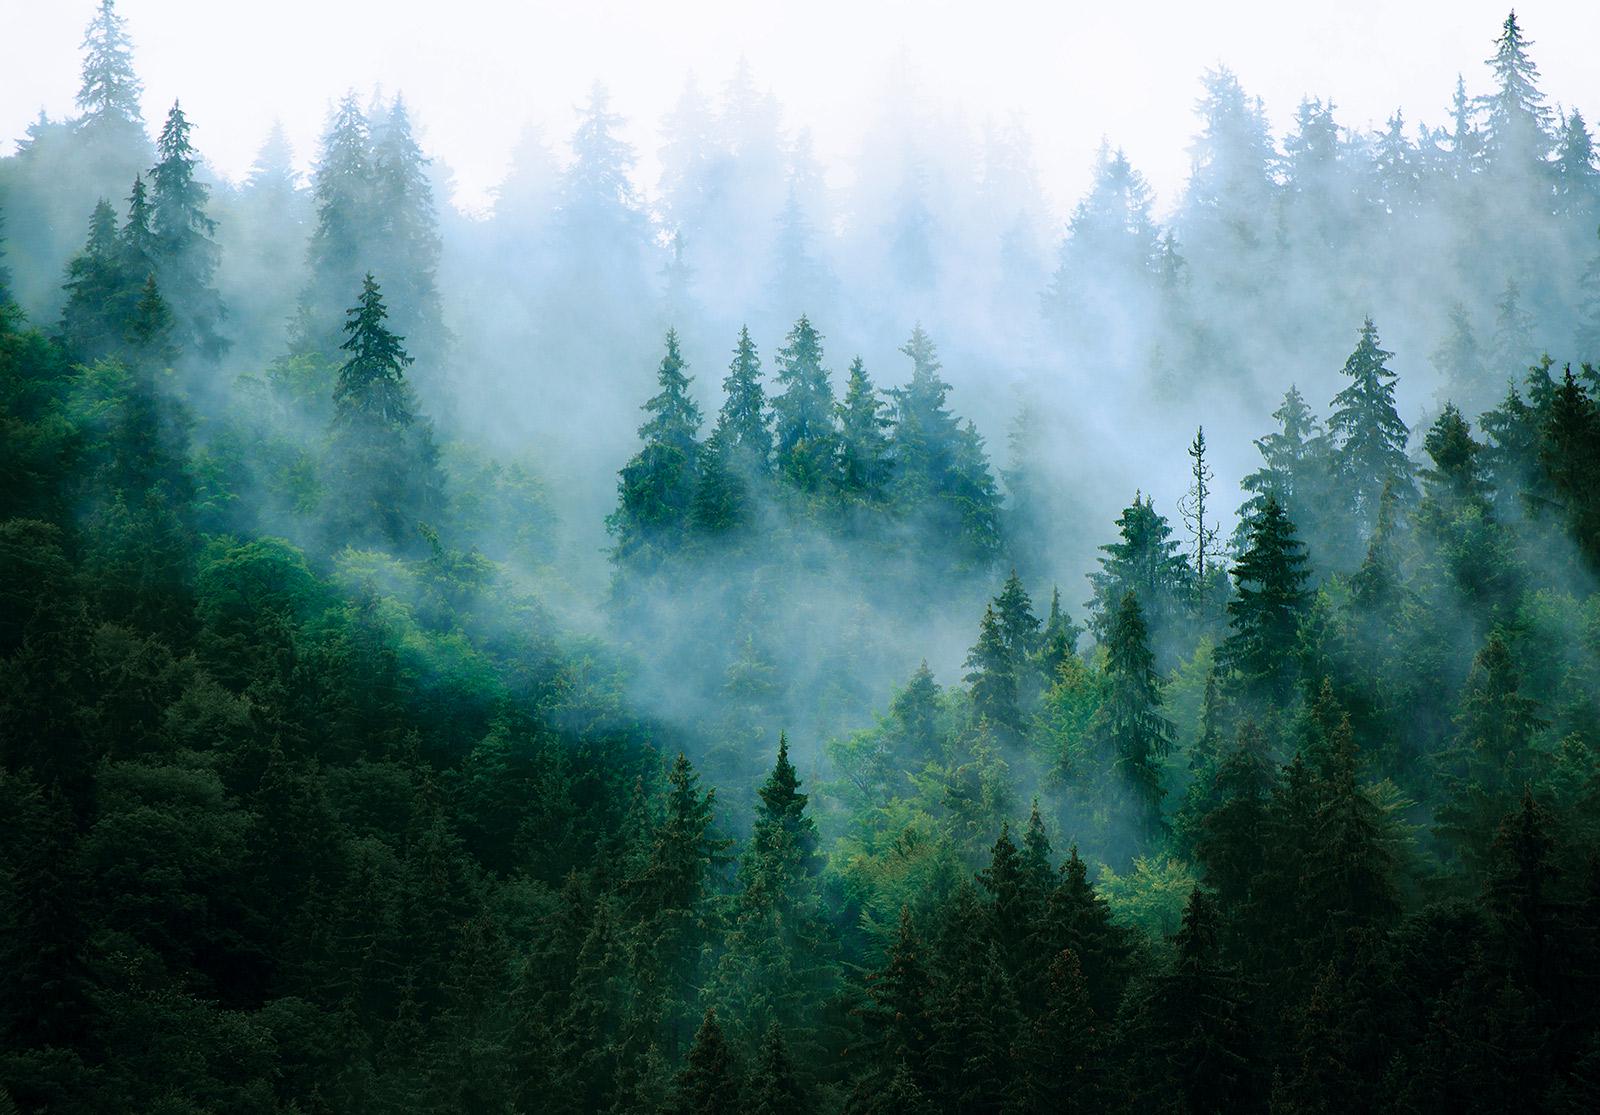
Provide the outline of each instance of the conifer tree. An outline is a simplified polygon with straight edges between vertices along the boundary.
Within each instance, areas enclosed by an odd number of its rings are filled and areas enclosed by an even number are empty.
[[[1309,516],[1317,512],[1324,497],[1327,443],[1319,422],[1296,387],[1291,386],[1273,415],[1280,429],[1254,441],[1262,459],[1261,467],[1241,479],[1241,487],[1252,493],[1239,510],[1239,527],[1235,539],[1236,548],[1242,549],[1249,525],[1263,509],[1269,495],[1294,517]]]
[[[1161,712],[1163,696],[1138,599],[1131,590],[1123,595],[1105,642],[1107,695],[1099,714],[1099,730],[1106,757],[1136,813],[1138,830],[1146,841],[1153,841],[1165,827],[1160,806],[1166,791],[1162,785],[1159,760],[1167,755],[1173,744],[1174,726]]]
[[[700,410],[689,394],[689,383],[675,330],[667,331],[666,350],[656,376],[660,390],[643,407],[649,417],[638,431],[644,446],[622,470],[619,479],[619,506],[608,521],[608,527],[617,540],[619,557],[626,560],[654,560],[662,549],[669,551],[681,540],[692,510],[701,448],[696,438],[701,422]]]
[[[1094,595],[1088,605],[1091,609],[1090,628],[1099,642],[1105,642],[1125,594],[1134,593],[1157,643],[1176,633],[1176,624],[1187,611],[1191,581],[1188,563],[1179,551],[1166,518],[1155,511],[1152,500],[1137,493],[1135,500],[1118,518],[1119,540],[1101,547],[1100,570],[1089,575]]]
[[[1364,321],[1356,349],[1346,361],[1343,372],[1351,382],[1335,396],[1328,424],[1336,445],[1335,462],[1338,477],[1344,492],[1345,510],[1363,538],[1376,526],[1380,498],[1386,486],[1391,486],[1397,497],[1406,503],[1413,495],[1410,461],[1404,449],[1410,432],[1394,407],[1394,376],[1385,363],[1393,354],[1379,348],[1377,329],[1370,317]]]
[[[1485,364],[1485,357],[1471,323],[1470,314],[1459,301],[1450,307],[1448,332],[1430,358],[1444,383],[1441,394],[1476,411],[1492,397],[1491,389],[1494,383]]]
[[[119,254],[121,267],[130,284],[141,284],[148,275],[156,273],[159,266],[161,247],[154,228],[148,189],[142,176],[136,176],[128,200],[128,212],[119,236]]]
[[[1600,251],[1590,259],[1579,281],[1580,299],[1578,310],[1577,354],[1580,361],[1591,367],[1600,368]],[[1600,237],[1600,227],[1596,234]]]
[[[300,351],[329,355],[336,346],[338,331],[326,310],[369,269],[372,220],[372,157],[369,123],[353,91],[340,100],[322,137],[312,181],[312,199],[316,221],[307,250],[308,277],[297,318],[295,344]]]
[[[684,1067],[677,1076],[674,1115],[736,1115],[744,1109],[739,1067],[713,1009],[708,1009],[688,1053]]]
[[[82,46],[85,53],[80,87],[76,99],[78,107],[84,111],[84,125],[91,128],[130,127],[142,129],[143,119],[139,101],[143,88],[132,67],[131,42],[124,26],[124,19],[116,13],[114,0],[102,0],[95,16],[86,31]]]
[[[373,114],[370,130],[370,198],[371,212],[367,267],[384,274],[397,329],[402,330],[426,365],[437,367],[441,359],[445,338],[436,278],[441,250],[432,186],[427,173],[430,161],[422,152],[414,136],[409,112],[403,99],[399,97]]]
[[[811,1109],[796,1066],[789,1054],[781,1030],[774,1024],[769,1028],[761,1048],[750,1082],[751,1115],[803,1115]]]
[[[885,405],[858,356],[851,364],[845,396],[839,407],[840,484],[846,493],[870,503],[878,502],[884,497],[889,480],[889,439],[884,431],[893,423],[884,414]]]
[[[894,936],[885,954],[882,968],[867,975],[867,1003],[857,1010],[866,1032],[866,1051],[883,1071],[896,1066],[909,1073],[913,1081],[927,1081],[930,1071],[928,1057],[933,1036],[933,1008],[934,980],[930,972],[928,949],[914,927],[909,907],[903,904]]]
[[[822,364],[821,337],[803,315],[789,332],[784,346],[778,350],[776,380],[780,390],[771,400],[778,471],[801,491],[818,492],[831,474],[836,442],[834,393],[826,370]]]
[[[980,627],[978,640],[970,650],[964,664],[969,672],[963,677],[971,687],[973,709],[979,720],[996,729],[1019,734],[1022,727],[1022,714],[1019,703],[1016,664],[993,605],[986,607]]]
[[[724,439],[724,447],[735,464],[755,475],[765,475],[770,466],[773,445],[764,392],[761,384],[759,355],[746,327],[742,327],[733,360],[723,383],[725,399],[718,417],[718,429]]]
[[[1513,10],[1503,23],[1501,34],[1495,41],[1496,53],[1488,62],[1494,73],[1496,86],[1494,91],[1480,99],[1486,118],[1486,151],[1491,167],[1503,174],[1529,178],[1542,170],[1549,145],[1549,111],[1544,104],[1544,94],[1538,89],[1539,72],[1527,52],[1533,43],[1526,39]]]
[[[209,360],[216,360],[226,345],[217,332],[224,312],[214,279],[220,253],[213,239],[217,224],[205,212],[210,189],[194,175],[198,159],[189,138],[192,126],[175,100],[162,129],[157,145],[158,161],[150,173],[152,229],[158,246],[157,274],[175,311],[183,347]]]
[[[1449,841],[1473,877],[1483,878],[1489,861],[1490,846],[1500,820],[1512,812],[1523,788],[1531,782],[1537,770],[1532,742],[1541,725],[1534,702],[1521,692],[1519,672],[1501,632],[1492,632],[1475,657],[1455,722],[1455,743],[1441,756],[1447,797],[1437,811],[1436,829]]]
[[[1508,378],[1520,377],[1537,360],[1538,354],[1534,337],[1533,315],[1524,309],[1521,288],[1514,278],[1508,278],[1496,307],[1496,325],[1493,338],[1492,355],[1496,376]]]
[[[1245,693],[1280,704],[1287,698],[1296,676],[1295,663],[1301,619],[1306,607],[1306,558],[1292,522],[1274,497],[1269,495],[1260,515],[1251,523],[1249,547],[1233,570],[1238,596],[1228,604],[1230,633],[1217,652],[1218,666],[1232,673]]]
[[[1061,667],[1068,659],[1076,654],[1077,643],[1082,631],[1061,606],[1059,588],[1053,588],[1050,609],[1041,634],[1037,658],[1047,686],[1056,680]]]
[[[65,288],[68,294],[60,325],[61,336],[69,351],[86,360],[115,351],[132,308],[127,305],[129,285],[119,249],[115,212],[103,198],[94,209],[84,249],[68,264]]]
[[[1105,1035],[1091,1005],[1081,965],[1073,950],[1064,949],[1051,960],[1044,1008],[1033,1020],[1022,1037],[1020,1054],[1023,1076],[1018,1111],[1036,1115],[1104,1110],[1106,1099],[1103,1093]]]
[[[359,540],[384,541],[392,545],[416,545],[416,527],[435,511],[438,500],[437,454],[427,423],[417,419],[414,397],[404,371],[413,362],[399,338],[386,327],[387,310],[378,284],[369,272],[356,306],[349,308],[344,328],[348,336],[340,348],[349,354],[339,371],[334,391],[334,430],[345,505],[335,511],[338,526]]]
[[[1395,882],[1396,863],[1382,830],[1380,811],[1357,782],[1357,749],[1348,716],[1344,715],[1330,740],[1331,769],[1321,789],[1322,800],[1314,816],[1315,850],[1304,866],[1305,903],[1314,917],[1322,920],[1317,939],[1324,942],[1335,941],[1352,929],[1388,930],[1399,912],[1399,898]]]
[[[1208,500],[1214,475],[1206,461],[1206,444],[1202,426],[1186,451],[1191,459],[1191,483],[1187,494],[1178,507],[1192,540],[1192,555],[1197,580],[1203,584],[1207,578],[1207,561],[1217,555],[1216,542],[1219,526],[1207,523]]]

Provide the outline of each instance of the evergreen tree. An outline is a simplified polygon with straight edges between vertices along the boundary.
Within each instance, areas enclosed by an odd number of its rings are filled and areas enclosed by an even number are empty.
[[[1214,475],[1206,461],[1206,444],[1202,427],[1197,432],[1187,451],[1191,459],[1191,483],[1187,494],[1179,505],[1180,513],[1192,539],[1192,557],[1197,581],[1203,584],[1207,578],[1207,560],[1217,555],[1216,540],[1220,528],[1216,525],[1207,523],[1207,504]]]
[[[194,175],[199,160],[189,138],[192,126],[175,100],[162,129],[157,145],[158,161],[150,174],[152,184],[151,205],[152,227],[159,248],[157,275],[170,302],[175,306],[182,347],[212,361],[219,357],[226,343],[217,333],[224,311],[214,284],[219,252],[213,238],[217,225],[205,212],[210,189]]]
[[[780,1029],[774,1024],[768,1030],[753,1072],[750,1086],[752,1115],[802,1115],[811,1110],[795,1064],[790,1057]]]
[[[1485,362],[1485,357],[1472,326],[1470,316],[1461,302],[1452,303],[1449,315],[1449,331],[1430,359],[1443,381],[1441,395],[1464,405],[1475,411],[1488,401],[1493,382]]]
[[[1053,588],[1051,606],[1042,631],[1037,657],[1047,686],[1055,681],[1063,664],[1076,654],[1077,643],[1083,629],[1075,624],[1061,606],[1059,588]]]
[[[1261,467],[1241,479],[1241,487],[1252,493],[1239,510],[1239,529],[1235,539],[1235,547],[1242,550],[1249,525],[1262,511],[1270,495],[1293,517],[1311,516],[1319,510],[1326,494],[1325,483],[1327,442],[1319,423],[1296,387],[1291,386],[1273,417],[1279,424],[1279,430],[1254,440],[1262,459]]]
[[[1356,349],[1346,361],[1343,372],[1351,382],[1335,396],[1328,425],[1335,442],[1335,468],[1344,493],[1345,511],[1363,538],[1376,526],[1380,497],[1388,485],[1403,502],[1411,500],[1413,492],[1410,462],[1405,450],[1409,432],[1394,406],[1394,376],[1385,363],[1393,355],[1379,347],[1376,327],[1370,317],[1364,321]]]
[[[1502,634],[1495,630],[1476,654],[1456,718],[1455,743],[1441,756],[1447,798],[1437,811],[1436,828],[1451,844],[1473,878],[1484,877],[1497,824],[1514,809],[1523,788],[1532,782],[1536,769],[1533,738],[1542,725],[1532,701],[1520,691],[1520,674]]]
[[[1175,727],[1162,714],[1163,696],[1138,599],[1131,590],[1123,596],[1106,638],[1106,697],[1099,714],[1099,732],[1108,762],[1136,813],[1138,830],[1145,841],[1153,842],[1165,828],[1161,806],[1166,791],[1162,785],[1159,761],[1171,751]]]
[[[829,376],[822,364],[821,337],[803,315],[791,330],[777,356],[779,393],[772,398],[775,445],[779,473],[803,492],[817,492],[830,476],[836,442],[834,415],[836,407]]]
[[[1537,360],[1538,354],[1534,337],[1533,317],[1523,306],[1520,285],[1512,278],[1508,278],[1500,299],[1496,304],[1496,323],[1492,351],[1495,373],[1510,378],[1521,376]]]
[[[1295,679],[1300,624],[1308,599],[1304,590],[1306,558],[1292,522],[1274,497],[1269,494],[1261,513],[1250,526],[1250,545],[1233,570],[1238,596],[1228,604],[1230,633],[1217,652],[1217,665],[1233,674],[1247,694],[1279,704],[1287,698]]]
[[[1600,368],[1600,251],[1590,260],[1579,282],[1581,300],[1578,309],[1577,352],[1580,360],[1589,366]]]
[[[718,429],[722,434],[726,450],[737,463],[755,475],[765,475],[770,466],[773,444],[765,397],[761,383],[759,355],[746,327],[741,327],[738,345],[723,384],[725,399],[718,417]]]
[[[1486,152],[1490,166],[1502,173],[1522,177],[1530,177],[1542,171],[1549,146],[1549,110],[1545,107],[1543,93],[1538,89],[1539,73],[1527,52],[1532,43],[1524,37],[1513,10],[1503,23],[1501,35],[1495,40],[1496,53],[1488,62],[1495,75],[1496,90],[1480,99],[1486,118]]]
[[[884,431],[893,423],[883,413],[885,405],[864,369],[862,360],[858,357],[851,363],[845,396],[839,407],[840,484],[846,493],[870,503],[878,502],[884,497],[889,479],[889,440]]]
[[[673,1115],[733,1115],[744,1110],[739,1066],[718,1022],[715,1009],[708,1009],[677,1079]]]
[[[930,1067],[928,1061],[934,1026],[933,1008],[934,980],[930,972],[927,947],[916,931],[908,905],[902,907],[895,934],[886,951],[882,968],[867,975],[867,1002],[858,1011],[865,1030],[866,1051],[881,1071],[891,1071],[895,1065],[910,1075],[913,1081],[929,1081]]]
[[[114,0],[102,0],[95,16],[86,31],[82,46],[85,53],[80,87],[75,102],[84,113],[83,127],[95,129],[117,127],[130,127],[142,130],[143,119],[139,101],[143,88],[133,69],[131,57],[131,42],[124,27],[124,20],[115,11]]]
[[[657,550],[675,547],[687,526],[694,497],[701,448],[696,439],[702,418],[697,404],[689,397],[689,384],[675,331],[667,331],[666,348],[657,376],[660,390],[642,407],[650,417],[638,430],[644,446],[621,471],[619,482],[619,506],[608,521],[608,527],[617,541],[619,558],[647,563],[659,557]]]
[[[1046,1005],[1024,1033],[1020,1055],[1023,1071],[1022,1094],[1016,1109],[1034,1115],[1105,1110],[1106,1097],[1102,1094],[1105,1036],[1093,1011],[1079,959],[1069,948],[1054,956],[1049,969]]]
[[[1016,663],[993,605],[988,605],[980,625],[979,636],[964,662],[969,672],[963,677],[971,687],[972,706],[978,719],[994,728],[1016,734],[1022,731],[1022,714],[1019,701]]]
[[[1119,540],[1101,547],[1100,571],[1088,575],[1095,595],[1088,605],[1091,610],[1090,627],[1098,641],[1105,643],[1125,595],[1133,592],[1153,633],[1153,641],[1161,648],[1163,662],[1173,657],[1166,640],[1177,634],[1177,624],[1187,612],[1191,582],[1188,563],[1179,551],[1167,520],[1153,509],[1153,501],[1136,494],[1135,502],[1118,518]]]
[[[339,333],[326,310],[369,269],[372,219],[372,156],[369,123],[352,91],[340,100],[322,137],[319,156],[312,179],[312,201],[315,211],[315,224],[307,250],[308,279],[300,301],[294,342],[301,351],[326,355],[333,351]]]
[[[437,455],[427,423],[417,420],[414,397],[404,371],[413,362],[399,338],[386,327],[387,310],[378,284],[370,273],[365,277],[358,303],[347,312],[346,339],[341,348],[349,354],[340,369],[334,391],[334,425],[340,481],[346,505],[335,510],[337,527],[358,539],[387,542],[391,545],[415,545],[416,526],[434,512],[438,501]]]
[[[130,283],[123,268],[119,249],[115,214],[109,203],[102,199],[93,212],[84,249],[69,263],[64,288],[68,294],[60,325],[60,335],[68,350],[86,361],[116,351],[131,309],[127,304]]]
[[[367,247],[368,267],[385,275],[396,326],[410,339],[413,349],[431,368],[440,366],[445,338],[436,280],[441,250],[432,186],[427,173],[430,161],[422,152],[413,134],[409,112],[402,98],[396,97],[390,104],[373,114],[370,131],[370,241]]]

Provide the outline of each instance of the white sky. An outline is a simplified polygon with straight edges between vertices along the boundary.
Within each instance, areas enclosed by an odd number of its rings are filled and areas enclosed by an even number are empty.
[[[1458,69],[1474,94],[1485,88],[1485,67],[1508,0],[1324,0],[1320,3],[1147,0],[1143,3],[914,0],[367,0],[120,0],[146,87],[145,118],[157,126],[174,97],[182,97],[204,156],[230,178],[242,175],[274,117],[283,120],[302,164],[309,162],[329,101],[346,89],[403,91],[423,129],[425,146],[456,172],[459,203],[476,208],[500,177],[521,125],[540,122],[551,137],[565,137],[576,105],[595,78],[605,80],[653,179],[653,129],[692,69],[708,90],[721,86],[741,53],[785,105],[788,123],[810,125],[819,156],[834,162],[854,151],[882,76],[901,53],[913,61],[924,88],[975,123],[1020,112],[1033,133],[1046,187],[1063,212],[1077,198],[1102,135],[1123,147],[1168,204],[1183,183],[1200,73],[1225,62],[1265,104],[1280,134],[1302,94],[1332,96],[1344,125],[1380,123],[1399,105],[1409,121],[1442,122]],[[71,114],[78,80],[80,38],[97,0],[0,0],[0,138],[15,139],[42,106],[53,116]],[[1600,115],[1600,1],[1534,0],[1518,9],[1550,100]]]

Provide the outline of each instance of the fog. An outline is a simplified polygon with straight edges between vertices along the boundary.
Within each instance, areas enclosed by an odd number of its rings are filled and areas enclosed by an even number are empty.
[[[1546,150],[1522,151],[1493,123],[1491,54],[1502,12],[1486,3],[1383,15],[1376,3],[1286,23],[1272,5],[1086,14],[1014,5],[974,26],[961,5],[795,5],[757,28],[732,5],[538,7],[504,17],[492,5],[398,5],[376,26],[356,6],[279,4],[269,18],[235,23],[206,4],[119,4],[132,34],[148,132],[180,95],[211,192],[228,350],[218,361],[182,360],[191,404],[219,419],[253,397],[285,446],[321,436],[342,311],[373,270],[415,364],[407,373],[467,504],[452,544],[490,554],[573,630],[598,637],[629,663],[635,700],[687,733],[718,741],[795,730],[797,753],[818,764],[824,740],[865,724],[924,658],[943,684],[958,684],[985,600],[1014,565],[1041,606],[1057,585],[1070,616],[1085,620],[1090,574],[1122,511],[1142,492],[1179,532],[1195,428],[1209,438],[1216,529],[1230,538],[1260,438],[1291,384],[1325,418],[1364,319],[1376,320],[1405,422],[1423,431],[1448,396],[1475,417],[1541,354],[1578,361],[1580,279],[1596,249],[1593,161],[1561,179],[1562,131],[1581,96],[1600,16],[1582,4],[1526,12],[1541,76]],[[803,313],[816,328],[836,398],[856,357],[879,390],[902,388],[914,367],[901,348],[919,326],[933,339],[953,416],[972,423],[1004,537],[960,557],[932,551],[923,512],[861,521],[764,484],[752,489],[739,544],[688,550],[644,572],[608,557],[619,536],[606,530],[672,327],[709,435],[740,328],[749,327],[772,399],[778,351]],[[92,4],[36,6],[11,21],[0,121],[24,149],[1,165],[14,295],[39,322],[61,315],[61,276],[101,195],[118,208],[151,149],[138,128],[89,142],[72,126],[71,54]],[[332,245],[340,135],[357,137],[396,208]],[[281,498],[257,508],[258,526],[311,545],[337,545],[327,526]],[[753,664],[772,676],[741,726],[728,728],[730,679]],[[1311,537],[1325,573],[1358,565],[1366,539]],[[1484,354],[1475,368],[1439,354],[1466,327]],[[527,480],[515,495],[471,489],[515,463]],[[718,773],[748,779],[761,749]],[[1032,434],[1012,436],[1026,406]]]

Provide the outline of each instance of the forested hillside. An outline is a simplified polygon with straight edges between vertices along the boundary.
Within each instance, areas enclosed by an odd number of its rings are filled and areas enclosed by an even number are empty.
[[[1281,138],[1230,71],[1206,73],[1189,188],[1166,221],[1123,153],[1107,145],[1088,194],[1054,230],[1020,136],[997,136],[975,169],[908,124],[845,189],[828,186],[804,139],[743,65],[715,104],[692,85],[663,127],[662,181],[646,192],[599,85],[563,160],[530,136],[487,215],[456,212],[403,95],[339,98],[307,178],[277,131],[243,182],[218,176],[182,103],[147,123],[129,26],[102,0],[84,37],[78,115],[37,121],[0,167],[0,1112],[1345,1112],[1594,1112],[1600,1101],[1600,167],[1578,108],[1550,109],[1518,17],[1500,26],[1478,97],[1458,82],[1446,126],[1352,131],[1311,98]]]

